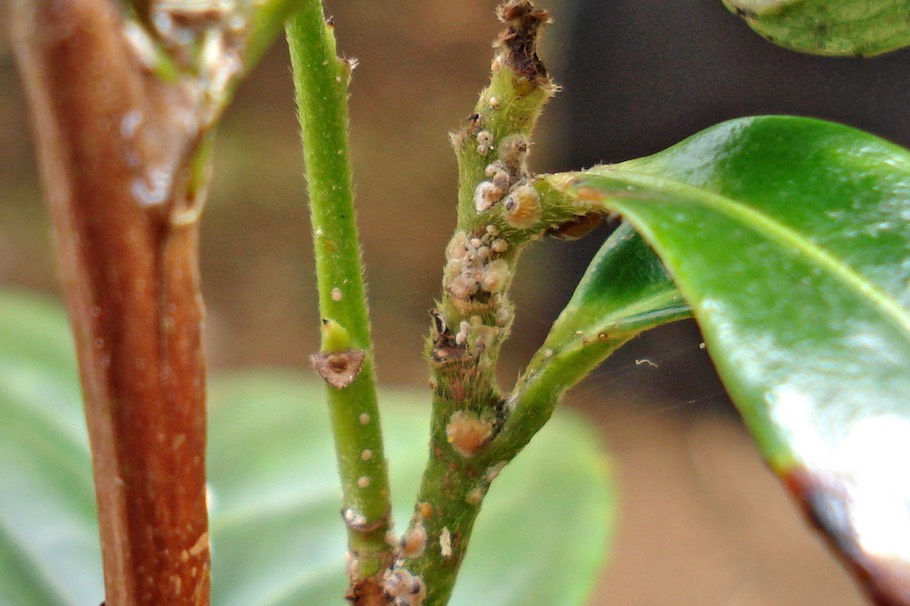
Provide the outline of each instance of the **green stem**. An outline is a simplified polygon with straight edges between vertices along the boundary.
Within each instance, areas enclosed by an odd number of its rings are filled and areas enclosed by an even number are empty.
[[[303,142],[314,242],[320,310],[323,320],[322,351],[313,360],[328,384],[329,403],[343,493],[343,514],[347,524],[353,594],[362,580],[378,576],[389,567],[394,554],[385,537],[390,529],[390,493],[378,411],[373,365],[373,356],[354,208],[351,172],[349,163],[347,89],[352,65],[337,56],[332,25],[326,23],[319,0],[304,0],[287,28]]]
[[[527,163],[530,133],[545,103],[556,89],[536,53],[537,38],[548,17],[526,0],[509,0],[499,8],[499,17],[507,26],[497,41],[490,84],[482,93],[468,124],[452,137],[459,166],[458,226],[447,248],[442,300],[437,307],[427,347],[434,389],[430,460],[425,471],[409,533],[426,531],[426,549],[398,562],[397,566],[421,578],[426,590],[426,606],[446,605],[470,539],[471,530],[486,493],[505,461],[491,459],[489,449],[509,412],[495,379],[495,366],[512,322],[513,310],[507,294],[522,246],[581,213],[563,197],[551,197],[558,205],[547,205],[533,186]]]
[[[422,525],[428,538],[424,554],[405,565],[409,571],[421,577],[426,587],[426,606],[438,606],[448,603],[462,561],[466,553],[473,527],[489,488],[500,472],[521,450],[547,421],[565,389],[579,380],[629,338],[627,336],[599,342],[597,347],[551,355],[543,349],[534,358],[505,405],[506,410],[516,408],[516,414],[510,414],[495,437],[470,457],[465,457],[454,448],[447,437],[454,413],[461,410],[450,398],[438,397],[434,399],[432,454],[425,471],[414,520]]]
[[[468,125],[453,137],[460,177],[457,231],[447,247],[442,299],[437,308],[427,350],[433,374],[434,393],[430,456],[409,533],[426,532],[426,548],[417,556],[402,558],[396,565],[421,578],[426,590],[426,606],[441,606],[447,603],[484,497],[500,470],[524,447],[549,418],[562,393],[635,333],[622,330],[570,331],[567,338],[559,332],[578,318],[567,317],[531,362],[510,396],[504,399],[495,381],[495,368],[502,345],[509,333],[513,311],[507,292],[522,248],[533,239],[571,227],[580,227],[605,210],[534,180],[527,166],[530,133],[543,106],[555,89],[536,53],[537,37],[548,16],[525,0],[507,0],[498,11],[507,26],[497,42],[490,85],[483,91]]]

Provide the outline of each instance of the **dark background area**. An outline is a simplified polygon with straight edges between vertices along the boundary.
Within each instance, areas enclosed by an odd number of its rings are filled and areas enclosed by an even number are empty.
[[[620,526],[613,558],[592,603],[637,606],[860,605],[863,601],[764,468],[731,409],[691,322],[683,322],[643,335],[612,358],[567,399],[595,421],[614,457],[621,494]],[[567,170],[654,153],[716,122],[743,115],[786,113],[838,120],[910,146],[908,52],[867,60],[808,57],[774,47],[751,32],[716,0],[540,1],[556,20],[547,33],[543,55],[562,90],[542,119],[531,163],[537,171]],[[394,3],[350,0],[330,2],[342,51],[361,60],[352,85],[352,136],[359,211],[381,380],[388,383],[425,384],[427,374],[421,355],[429,310],[440,287],[443,248],[454,225],[455,162],[445,135],[468,115],[489,74],[490,42],[497,33],[492,0],[405,0]],[[317,314],[299,146],[286,50],[280,42],[241,89],[218,134],[214,189],[203,219],[202,268],[208,315],[208,352],[215,372],[250,365],[276,365],[308,371],[307,356],[317,348]],[[48,219],[35,173],[24,106],[7,37],[0,39],[0,283],[58,295]],[[519,316],[501,373],[507,386],[540,341],[604,236],[596,233],[579,242],[542,242],[522,260],[515,293]]]

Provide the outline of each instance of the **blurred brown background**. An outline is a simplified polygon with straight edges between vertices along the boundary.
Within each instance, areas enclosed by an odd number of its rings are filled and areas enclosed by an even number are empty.
[[[568,403],[594,418],[615,458],[621,497],[619,540],[592,604],[638,606],[858,605],[865,603],[758,460],[706,358],[693,323],[681,323],[644,336],[615,356],[570,396]],[[532,161],[538,171],[569,169],[651,153],[709,125],[734,116],[775,112],[804,114],[844,121],[910,145],[906,52],[867,62],[803,57],[773,47],[757,38],[716,0],[541,1],[557,22],[548,32],[544,54],[557,81],[566,87],[543,117]],[[455,161],[445,136],[468,115],[489,71],[490,43],[497,31],[492,0],[377,2],[373,0],[330,2],[343,53],[361,59],[352,86],[352,132],[360,220],[381,379],[388,383],[424,384],[427,374],[420,354],[430,308],[439,288],[443,248],[454,224]],[[317,348],[317,315],[300,158],[286,50],[280,43],[241,89],[219,132],[214,188],[203,221],[202,267],[208,312],[208,351],[214,369],[271,364],[309,371],[306,356]],[[0,283],[58,294],[47,213],[40,198],[22,97],[5,31],[0,42]],[[514,295],[520,312],[501,376],[507,386],[542,337],[603,237],[596,234],[581,243],[541,243],[524,257]]]

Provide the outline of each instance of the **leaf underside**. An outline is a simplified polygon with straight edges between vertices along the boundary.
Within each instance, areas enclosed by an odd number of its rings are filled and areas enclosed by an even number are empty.
[[[805,53],[834,56],[874,56],[910,45],[910,13],[906,0],[724,0],[725,5],[733,12],[743,17],[752,29],[775,44]]]
[[[910,152],[871,135],[844,126],[802,118],[771,116],[736,120],[713,127],[657,155],[588,171],[545,177],[552,185],[581,201],[621,213],[639,231],[662,259],[700,324],[709,351],[721,377],[770,464],[801,501],[813,522],[822,529],[863,579],[871,578],[868,589],[880,604],[910,604],[910,476],[905,471],[910,455]]]
[[[627,340],[648,329],[692,315],[688,306],[661,261],[628,223],[624,221],[612,234],[592,261],[568,303],[554,323],[543,345],[524,373],[524,382],[549,382],[550,397],[554,398],[578,382]],[[521,393],[521,381],[515,393]]]
[[[274,606],[341,604],[345,590],[345,534],[339,510],[340,494],[322,383],[283,373],[259,371],[214,381],[211,391],[209,454],[209,496],[213,542],[213,605]],[[62,312],[55,306],[22,294],[0,293],[0,479],[0,604],[39,606],[82,606],[101,603],[103,590],[89,455],[71,342]],[[609,482],[610,471],[596,439],[582,423],[568,414],[556,419],[494,485],[484,507],[452,604],[476,604],[479,595],[490,606],[584,604],[604,557],[612,525],[613,495]],[[384,394],[392,405],[383,411],[399,529],[404,528],[426,455],[429,409],[420,393],[401,391]]]

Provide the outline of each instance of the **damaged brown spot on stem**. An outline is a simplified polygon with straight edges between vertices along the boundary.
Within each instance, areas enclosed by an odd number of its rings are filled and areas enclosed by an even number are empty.
[[[537,42],[541,28],[550,21],[547,11],[535,8],[528,0],[510,0],[499,7],[497,16],[504,23],[508,23],[509,27],[504,31],[496,42],[496,46],[504,51],[502,55],[505,63],[513,70],[530,80],[547,80],[547,70],[537,54]]]
[[[330,385],[341,390],[350,385],[360,372],[365,356],[365,351],[358,349],[349,349],[338,352],[321,352],[311,356],[311,363],[323,379]]]
[[[372,577],[368,577],[357,581],[351,586],[345,598],[349,602],[354,606],[387,606],[388,604],[381,580]]]

